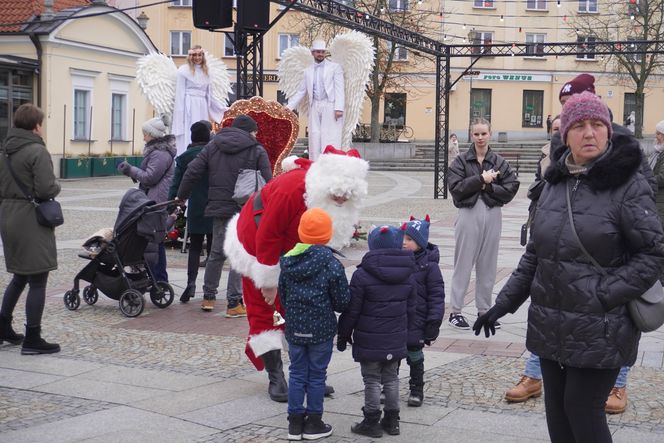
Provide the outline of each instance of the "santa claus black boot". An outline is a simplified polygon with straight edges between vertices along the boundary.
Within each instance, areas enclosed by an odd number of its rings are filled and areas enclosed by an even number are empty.
[[[280,402],[288,402],[288,386],[283,371],[283,364],[280,350],[273,350],[261,355],[261,359],[263,360],[266,372],[268,373],[269,381],[268,394],[273,401]]]

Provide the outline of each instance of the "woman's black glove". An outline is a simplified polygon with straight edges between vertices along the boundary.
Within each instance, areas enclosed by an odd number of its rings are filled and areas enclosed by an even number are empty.
[[[478,317],[474,324],[472,328],[476,336],[480,335],[480,331],[484,328],[485,336],[488,338],[490,334],[495,335],[495,322],[509,312],[507,309],[497,305],[492,306],[486,313]]]
[[[428,346],[438,338],[440,332],[440,328],[442,321],[428,321],[425,326],[424,337],[424,343]]]
[[[342,352],[346,350],[347,344],[352,344],[352,338],[350,337],[344,337],[338,336],[337,339],[337,347],[338,351]]]

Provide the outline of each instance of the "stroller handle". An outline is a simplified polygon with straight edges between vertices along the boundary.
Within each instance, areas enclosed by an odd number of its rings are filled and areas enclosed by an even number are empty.
[[[152,205],[146,207],[146,210],[151,211],[155,211],[160,210],[172,205],[177,205],[182,202],[179,200],[173,199],[175,200],[170,200],[159,203]]]

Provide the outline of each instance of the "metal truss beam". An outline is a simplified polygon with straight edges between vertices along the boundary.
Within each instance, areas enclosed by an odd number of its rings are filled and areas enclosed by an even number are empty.
[[[415,50],[436,56],[442,54],[442,43],[366,13],[344,4],[333,0],[271,0],[272,2],[286,6],[290,5],[293,10],[297,10],[323,19],[327,21],[372,35]]]
[[[590,43],[565,42],[555,43],[515,43],[497,44],[447,45],[450,49],[449,56],[453,58],[460,57],[489,57],[524,56],[528,57],[554,55],[588,55],[641,54],[660,53],[664,52],[664,41],[657,40],[649,41],[633,41],[598,41]]]

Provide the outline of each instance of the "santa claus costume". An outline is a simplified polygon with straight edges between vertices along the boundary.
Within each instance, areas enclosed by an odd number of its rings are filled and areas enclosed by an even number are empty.
[[[287,172],[271,180],[261,191],[250,198],[241,211],[228,224],[224,250],[233,268],[243,275],[243,295],[249,323],[249,335],[246,348],[246,354],[258,370],[266,369],[270,380],[269,394],[273,400],[284,401],[287,397],[287,387],[283,373],[280,353],[285,343],[283,325],[274,326],[273,315],[275,309],[284,314],[277,295],[274,305],[269,305],[264,298],[262,290],[278,288],[280,256],[293,248],[299,240],[297,231],[300,218],[307,208],[320,207],[332,216],[334,233],[329,245],[334,248],[341,248],[349,244],[357,222],[362,201],[367,194],[367,184],[368,162],[360,158],[356,150],[345,152],[329,146],[316,162],[290,157],[285,160],[283,166]]]

